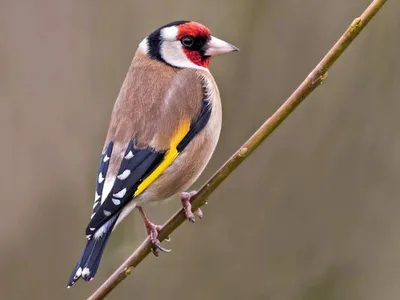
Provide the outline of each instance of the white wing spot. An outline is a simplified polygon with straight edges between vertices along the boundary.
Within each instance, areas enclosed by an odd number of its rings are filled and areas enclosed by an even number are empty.
[[[103,210],[104,215],[106,216],[110,216],[111,214],[111,212],[106,210]]]
[[[91,231],[93,231],[97,228],[90,228]]]
[[[93,210],[99,203],[99,202],[95,202],[93,206]]]
[[[131,159],[134,155],[132,151],[129,151],[128,153],[124,158],[128,160],[129,159]]]
[[[119,198],[123,198],[125,196],[127,189],[125,188],[123,189],[119,192],[115,194],[113,194],[114,197]]]
[[[91,216],[91,220],[93,218],[96,213],[95,211]]]
[[[99,200],[101,196],[96,192],[98,191],[95,191],[95,201]]]
[[[100,171],[98,178],[98,182],[99,184],[103,182],[104,178],[101,172]]]
[[[106,154],[104,158],[103,157],[103,162],[106,162],[111,158]]]
[[[117,176],[117,178],[121,180],[125,180],[131,173],[131,171],[127,169],[127,170],[124,171],[124,172]]]
[[[104,184],[101,199],[101,203],[103,203],[106,199],[111,191],[114,184],[115,178],[114,176],[111,177],[108,173],[107,175]]]
[[[114,205],[120,205],[121,203],[121,201],[117,199],[112,198],[112,203],[113,201]]]

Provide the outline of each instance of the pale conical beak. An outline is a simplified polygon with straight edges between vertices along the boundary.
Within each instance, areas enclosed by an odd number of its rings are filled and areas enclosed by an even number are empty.
[[[231,52],[238,51],[239,51],[239,49],[233,45],[230,44],[222,40],[215,37],[211,36],[211,38],[207,43],[206,50],[204,54],[206,56],[213,56]]]

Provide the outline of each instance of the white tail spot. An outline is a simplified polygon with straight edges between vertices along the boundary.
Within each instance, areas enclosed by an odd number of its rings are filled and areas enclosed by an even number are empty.
[[[87,277],[90,273],[89,267],[88,269],[87,267],[83,269],[82,273],[82,277]]]
[[[103,157],[103,162],[106,162],[111,158],[106,154],[104,158]]]
[[[82,268],[80,266],[76,272],[75,276],[74,277],[75,280],[79,278],[81,276],[82,272]]]

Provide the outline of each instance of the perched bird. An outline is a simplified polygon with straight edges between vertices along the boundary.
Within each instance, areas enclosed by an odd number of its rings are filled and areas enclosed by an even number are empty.
[[[239,50],[235,46],[212,36],[209,29],[203,25],[193,21],[178,21],[166,25],[154,31],[140,43],[122,86],[114,106],[97,177],[94,203],[91,218],[86,229],[86,246],[68,282],[68,287],[72,286],[78,279],[91,280],[95,276],[107,241],[114,227],[124,219],[134,208],[138,208],[153,245],[153,252],[157,255],[159,250],[167,252],[161,245],[157,237],[160,227],[150,222],[143,210],[142,205],[152,202],[161,201],[179,193],[187,218],[193,222],[195,218],[191,208],[190,199],[196,192],[185,192],[202,173],[213,153],[220,135],[221,123],[221,105],[219,92],[213,77],[208,69],[211,56]],[[198,209],[195,214],[202,217],[202,212]]]

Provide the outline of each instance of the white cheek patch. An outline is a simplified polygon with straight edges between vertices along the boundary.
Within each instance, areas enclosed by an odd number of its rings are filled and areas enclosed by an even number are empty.
[[[182,48],[180,41],[164,41],[160,48],[160,53],[162,58],[169,64],[176,67],[181,68],[190,68],[199,69],[203,70],[208,71],[208,69],[198,65],[194,63],[187,57]]]
[[[182,48],[182,45],[180,41],[176,39],[178,33],[178,29],[175,25],[171,27],[168,27],[161,30],[161,37],[163,41],[160,48],[160,54],[163,59],[169,64],[176,67],[181,68],[190,68],[199,69],[203,70],[208,71],[208,69],[198,65],[194,63],[187,57]]]

